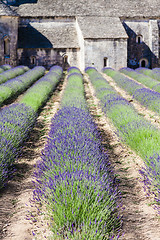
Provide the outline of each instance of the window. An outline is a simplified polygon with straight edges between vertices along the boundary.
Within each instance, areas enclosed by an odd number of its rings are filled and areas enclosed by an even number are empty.
[[[37,57],[33,56],[31,58],[31,64],[34,65],[36,64],[36,58]]]
[[[4,55],[5,57],[9,57],[10,55],[10,41],[8,37],[5,37],[4,40]]]
[[[141,43],[143,42],[143,39],[142,35],[137,35],[136,38],[136,43],[140,44]]]
[[[103,66],[106,67],[107,67],[108,62],[108,58],[106,57],[104,57],[104,62]]]

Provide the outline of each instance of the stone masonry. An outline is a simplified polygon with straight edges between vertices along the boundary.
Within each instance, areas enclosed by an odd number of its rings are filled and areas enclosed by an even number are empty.
[[[137,0],[133,1],[127,0],[122,1],[112,0],[107,1],[101,0],[82,0],[80,1],[66,0],[2,0],[0,2],[0,65],[8,63],[14,66],[22,64],[31,68],[38,65],[42,65],[49,69],[53,65],[57,64],[66,69],[70,66],[78,66],[82,71],[86,67],[93,66],[100,70],[104,67],[111,67],[118,70],[119,68],[127,66],[132,68],[136,68],[140,66],[145,67],[152,68],[160,66],[159,54],[160,10],[158,0],[139,1]]]

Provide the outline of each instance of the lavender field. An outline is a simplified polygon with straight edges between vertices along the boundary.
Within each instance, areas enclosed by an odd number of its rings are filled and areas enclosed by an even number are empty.
[[[99,100],[99,107],[106,118],[108,118],[114,126],[114,131],[120,142],[140,157],[144,165],[138,169],[141,179],[141,191],[147,190],[148,197],[152,196],[152,207],[157,210],[155,214],[159,215],[160,193],[160,177],[159,173],[160,163],[160,130],[138,113],[131,103],[121,96],[95,68],[89,66],[83,74],[77,67],[70,67],[67,72],[63,72],[62,67],[54,66],[47,72],[44,67],[36,67],[32,69],[22,66],[11,69],[9,65],[2,68],[1,76],[9,76],[0,82],[0,127],[1,131],[0,146],[0,187],[2,200],[5,191],[18,173],[16,166],[33,131],[46,106],[51,115],[49,130],[45,139],[44,145],[32,173],[32,186],[30,191],[33,195],[31,203],[38,209],[36,216],[32,213],[23,216],[36,225],[43,214],[50,234],[41,237],[41,230],[36,230],[30,227],[30,239],[79,239],[96,240],[125,239],[125,218],[122,213],[124,208],[123,204],[124,192],[120,186],[121,180],[107,152],[111,146],[108,145],[108,150],[103,146],[103,137],[96,122],[96,117],[91,110],[93,106],[89,104],[90,96],[87,100],[86,83],[83,76],[87,76],[88,81],[94,92],[93,96]],[[133,72],[125,68],[119,72],[112,69],[104,68],[103,73],[113,78],[114,81],[128,92],[143,105],[160,114],[159,108],[160,94],[155,88],[158,84],[156,78],[151,84],[151,89],[146,88],[136,81],[130,79],[120,73],[121,71],[127,75],[127,71],[139,76],[144,75],[145,71],[140,69]],[[51,101],[60,85],[64,88],[60,90],[61,96],[55,115],[52,117],[51,105],[46,105]],[[155,75],[148,71],[147,84]],[[7,237],[2,230],[2,237]],[[122,160],[116,158],[117,163]],[[46,113],[43,125],[47,117]],[[29,205],[27,201],[25,208]]]

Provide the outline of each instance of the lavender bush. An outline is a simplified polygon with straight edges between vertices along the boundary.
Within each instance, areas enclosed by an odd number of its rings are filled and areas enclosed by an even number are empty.
[[[1,73],[7,70],[11,69],[11,66],[7,64],[5,65],[1,65],[0,68],[0,73]]]
[[[5,64],[0,66],[4,71],[8,70],[12,68],[9,64]]]
[[[154,154],[154,155],[150,157],[150,159],[146,162],[146,166],[142,169],[141,168],[140,172],[143,177],[143,180],[145,188],[148,194],[153,194],[154,196],[155,202],[154,200],[153,204],[158,211],[159,215],[160,213],[160,176],[160,155],[158,154]],[[156,158],[156,162],[155,160]]]
[[[68,74],[75,73],[81,73],[79,69],[76,67],[73,66],[69,68],[68,67],[67,72]]]
[[[35,99],[33,93],[32,100],[33,104],[36,105],[36,110],[34,110],[31,103],[31,107],[28,103],[22,103],[14,104],[1,110],[0,113],[0,128],[1,132],[0,145],[0,188],[2,188],[6,182],[8,176],[12,174],[12,166],[19,154],[22,145],[26,139],[34,125],[37,116],[36,112],[40,107],[42,103],[42,99],[46,99],[47,92],[45,91],[39,93],[46,95],[45,96],[41,95],[37,105],[37,98],[36,91],[39,90],[39,84],[36,84],[38,88],[34,88],[35,92]],[[55,83],[55,79],[59,76],[59,78],[63,70],[59,67],[56,66],[51,69],[51,72],[46,75],[47,76],[42,78],[37,82],[52,82],[51,88],[48,92],[48,95],[51,91]],[[44,73],[44,68],[36,68],[40,70],[41,69]],[[43,86],[45,90],[45,83]],[[54,73],[55,70],[55,75]]]
[[[141,83],[147,87],[151,88],[151,89],[159,83],[158,81],[154,79],[149,76],[146,75],[142,73],[129,68],[122,68],[119,70],[122,74],[123,73],[128,76],[136,80]]]
[[[141,72],[146,75],[151,77],[152,78],[158,80],[156,81],[160,81],[160,68],[156,68],[151,70],[149,69],[138,68],[137,70],[136,68],[136,71]]]
[[[8,99],[16,95],[18,95],[21,93],[32,84],[39,78],[42,77],[45,71],[45,68],[43,67],[36,67],[31,70],[30,70],[23,74],[15,78],[11,79],[6,82],[2,84],[1,83],[0,90],[0,106]]]
[[[160,68],[153,68],[152,71],[154,72],[158,72],[156,73],[160,72]]]
[[[142,67],[138,67],[140,68],[136,68],[135,71],[138,72],[142,73],[152,78],[153,78],[153,71],[150,69]]]
[[[103,72],[106,74],[112,77],[116,83],[130,94],[137,100],[142,104],[149,109],[150,109],[159,114],[160,114],[160,93],[157,92],[153,90],[151,90],[147,88],[142,87],[139,83],[137,83],[133,80],[130,79],[126,77],[120,73],[112,69],[103,68]]]
[[[102,150],[99,134],[87,108],[84,98],[83,80],[81,75],[71,68],[71,73],[68,77],[68,82],[63,95],[61,108],[52,120],[52,124],[47,143],[42,156],[42,160],[38,165],[38,171],[36,174],[37,179],[36,188],[34,193],[35,199],[46,205],[51,222],[51,227],[54,239],[86,239],[88,240],[113,239],[113,235],[120,226],[120,220],[117,212],[118,204],[117,206],[118,192],[115,183],[115,177],[106,155]]]
[[[31,107],[36,111],[43,105],[48,98],[49,96],[53,91],[57,85],[61,77],[63,72],[62,68],[58,66],[55,66],[50,69],[50,70],[45,76],[40,79],[30,88],[27,91],[21,99],[20,101],[21,103],[25,103],[26,105]]]
[[[1,84],[12,78],[14,78],[19,75],[20,75],[29,70],[29,68],[25,66],[17,66],[17,67],[10,69],[1,73],[0,76],[0,84]]]
[[[34,124],[36,117],[36,113],[31,109],[33,108],[28,107],[23,104],[14,104],[8,107],[7,107],[0,111],[0,129],[1,133],[0,142],[0,188],[2,188],[8,177],[11,173],[13,169],[12,170],[12,165],[13,165],[16,159],[19,154],[22,143],[27,139],[28,135]]]
[[[150,178],[155,180],[157,185],[159,187],[160,179],[160,174],[154,174],[159,172],[159,163],[156,156],[160,156],[160,131],[156,128],[149,122],[145,120],[142,116],[140,116],[129,102],[124,99],[114,90],[110,94],[110,89],[108,93],[108,91],[111,87],[107,81],[102,78],[100,81],[101,75],[95,69],[91,74],[88,70],[87,72],[94,87],[97,95],[100,100],[101,106],[105,114],[111,119],[118,130],[119,135],[125,143],[126,143],[141,156],[144,160],[148,167],[152,167],[154,163],[154,171],[150,172]],[[160,200],[159,192],[159,188],[157,187],[155,191],[156,197]],[[106,94],[105,92],[105,88],[101,89],[101,82],[103,85],[105,80],[106,82]],[[97,77],[100,85],[97,86]],[[102,90],[102,95],[101,93]]]
[[[109,76],[113,78],[118,85],[126,90],[129,94],[133,95],[135,91],[135,90],[143,88],[140,84],[130,79],[126,76],[125,76],[119,72],[114,70],[115,69],[107,68],[103,68],[102,71]]]

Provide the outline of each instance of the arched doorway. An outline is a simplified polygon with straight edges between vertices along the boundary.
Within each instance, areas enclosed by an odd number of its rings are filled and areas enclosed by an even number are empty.
[[[142,60],[141,65],[141,67],[146,67],[146,61],[144,60]]]
[[[61,56],[63,57],[63,69],[66,70],[70,67],[69,62],[68,55],[64,54],[66,55]]]
[[[31,64],[32,65],[36,65],[36,57],[35,56],[31,56],[30,60]]]
[[[139,66],[144,68],[148,68],[148,64],[149,64],[148,60],[144,58],[142,58],[139,62]]]

